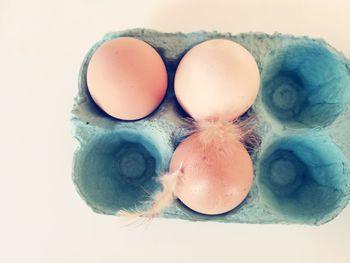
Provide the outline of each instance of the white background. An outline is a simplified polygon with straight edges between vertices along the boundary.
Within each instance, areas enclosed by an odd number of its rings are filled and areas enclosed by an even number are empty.
[[[0,111],[1,115],[0,144],[0,262],[6,263],[19,262],[51,263],[62,262],[165,262],[334,262],[341,263],[350,262],[350,209],[349,205],[335,220],[321,227],[273,225],[259,225],[196,223],[174,220],[154,220],[149,226],[131,227],[113,217],[103,216],[92,213],[78,196],[71,180],[72,153],[76,145],[70,134],[69,114],[77,88],[78,71],[82,60],[88,49],[107,32],[138,27],[144,27],[167,31],[216,30],[235,33],[253,31],[289,33],[323,38],[350,58],[350,0],[318,1],[283,1],[279,0],[243,1],[160,1],[134,1],[130,0],[116,1],[32,1],[0,0]]]

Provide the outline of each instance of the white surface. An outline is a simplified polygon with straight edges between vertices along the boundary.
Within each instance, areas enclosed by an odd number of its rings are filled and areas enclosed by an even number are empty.
[[[109,31],[138,27],[154,28],[164,31],[190,31],[198,29],[228,31],[235,33],[251,31],[279,32],[322,37],[350,58],[350,1],[300,1],[218,1],[138,1],[79,1],[28,1],[0,0],[0,25],[1,39],[0,62],[1,116],[0,149],[0,262],[8,263],[17,262],[53,263],[70,262],[289,262],[350,262],[350,209],[349,205],[334,221],[320,227],[269,225],[252,225],[205,223],[195,223],[173,220],[155,220],[148,226],[130,227],[112,217],[103,216],[92,213],[79,197],[74,188],[71,179],[72,153],[76,145],[70,135],[69,114],[77,86],[78,69],[85,54],[92,44]]]

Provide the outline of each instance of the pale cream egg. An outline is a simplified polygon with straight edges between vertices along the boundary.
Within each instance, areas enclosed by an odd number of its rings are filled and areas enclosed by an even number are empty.
[[[220,39],[211,39],[203,42],[195,46],[188,51],[182,59],[179,64],[175,75],[174,86],[176,97],[179,103],[188,114],[196,120],[210,119],[219,116],[228,120],[232,120],[238,117],[248,110],[254,102],[257,96],[259,90],[260,80],[259,70],[255,60],[248,50],[241,45],[230,40]]]

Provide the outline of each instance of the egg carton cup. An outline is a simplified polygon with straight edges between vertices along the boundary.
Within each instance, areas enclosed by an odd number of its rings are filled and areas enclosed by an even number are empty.
[[[235,35],[217,32],[165,33],[147,29],[131,29],[107,34],[89,50],[82,64],[79,76],[78,94],[75,99],[71,117],[74,137],[78,140],[79,145],[74,155],[73,178],[77,191],[89,206],[97,213],[112,215],[123,209],[146,210],[151,204],[151,196],[162,189],[157,178],[168,169],[171,157],[176,147],[185,137],[187,127],[182,117],[188,117],[178,104],[174,92],[174,74],[181,59],[186,52],[195,45],[208,39],[219,38],[232,40],[240,44],[250,51],[256,60],[261,74],[261,82],[259,94],[254,104],[242,118],[253,115],[257,121],[256,132],[262,143],[250,154],[254,164],[254,181],[250,193],[240,205],[231,211],[221,215],[204,215],[193,211],[178,201],[158,216],[166,218],[175,218],[194,221],[208,221],[250,223],[291,223],[317,225],[325,223],[336,217],[346,206],[350,198],[350,61],[342,54],[322,40],[280,34],[246,33]],[[97,48],[105,42],[123,36],[133,37],[146,41],[155,48],[164,60],[168,75],[168,84],[166,97],[156,111],[141,120],[133,121],[123,121],[110,117],[95,104],[88,92],[86,78],[87,68],[90,58]]]

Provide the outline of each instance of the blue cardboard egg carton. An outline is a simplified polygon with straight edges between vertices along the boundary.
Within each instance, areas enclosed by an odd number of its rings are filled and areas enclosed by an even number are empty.
[[[258,64],[261,76],[260,92],[255,103],[243,117],[254,116],[257,121],[256,132],[261,141],[260,145],[250,153],[254,166],[254,183],[248,196],[238,207],[227,213],[213,216],[196,213],[178,202],[163,212],[159,217],[186,219],[184,220],[253,223],[292,223],[316,225],[326,223],[338,215],[346,206],[350,198],[350,61],[339,52],[322,40],[280,34],[246,33],[236,35],[216,32],[164,33],[146,29],[131,29],[107,34],[89,50],[82,64],[80,72],[78,90],[72,112],[73,135],[79,141],[79,146],[74,155],[73,180],[80,195],[95,212],[114,216],[121,209],[145,210],[150,204],[150,196],[161,189],[157,177],[167,170],[173,152],[186,133],[187,126],[182,117],[188,117],[176,101],[173,84],[176,68],[184,54],[193,46],[208,39],[219,38],[229,39],[241,44],[252,53]],[[110,117],[95,104],[88,92],[86,80],[87,66],[94,51],[104,42],[122,36],[130,36],[146,41],[158,51],[165,63],[168,75],[168,85],[166,97],[156,111],[145,118],[135,121],[123,121]]]

